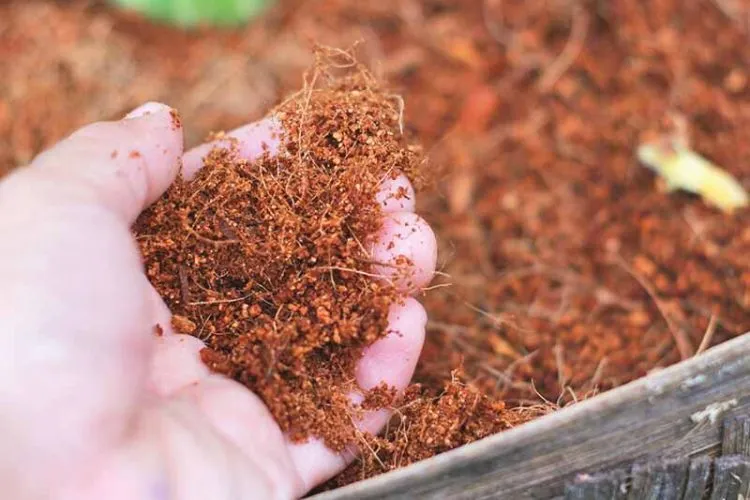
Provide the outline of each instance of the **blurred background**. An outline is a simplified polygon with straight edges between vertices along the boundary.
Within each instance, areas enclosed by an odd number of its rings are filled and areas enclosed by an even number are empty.
[[[164,101],[181,111],[188,145],[198,144],[209,132],[230,128],[261,117],[286,94],[299,88],[315,42],[345,48],[358,41],[358,57],[405,100],[406,133],[429,151],[431,183],[419,197],[420,211],[435,228],[440,242],[440,276],[422,298],[430,312],[429,337],[416,379],[438,392],[454,368],[490,396],[515,405],[546,398],[561,405],[631,380],[746,330],[750,316],[750,215],[747,210],[728,215],[709,208],[693,195],[660,192],[653,174],[635,161],[634,152],[641,139],[672,134],[677,123],[686,130],[693,147],[735,175],[745,187],[750,186],[749,2],[736,0],[537,0],[317,0],[279,0],[228,15],[234,27],[196,25],[202,6],[189,16],[122,0],[154,16],[152,20],[119,4],[97,1],[6,0],[0,3],[0,174],[30,161],[36,153],[89,121],[117,118],[146,100]],[[206,19],[225,21],[224,14],[206,13]]]

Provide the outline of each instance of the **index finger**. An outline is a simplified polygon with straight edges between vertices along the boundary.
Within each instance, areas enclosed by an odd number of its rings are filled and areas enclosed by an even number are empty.
[[[243,126],[223,134],[221,138],[200,145],[186,152],[183,158],[182,177],[188,180],[192,179],[202,166],[205,158],[213,149],[218,148],[236,146],[240,157],[251,161],[259,157],[266,151],[273,155],[278,151],[281,140],[282,130],[282,124],[278,118],[272,116]]]

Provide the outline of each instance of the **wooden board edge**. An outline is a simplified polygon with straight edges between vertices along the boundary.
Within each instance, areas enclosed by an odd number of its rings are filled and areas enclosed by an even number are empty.
[[[646,399],[658,407],[661,395],[680,388],[688,391],[733,379],[742,375],[750,377],[750,335],[745,334],[714,347],[702,354],[587,400],[560,410],[518,427],[398,470],[311,497],[317,500],[336,500],[383,497],[388,496],[395,498],[410,490],[423,493],[411,495],[415,499],[430,489],[430,483],[438,484],[458,469],[471,468],[473,462],[479,462],[510,448],[520,448],[542,435],[554,438],[555,430],[567,425],[586,425],[586,421],[601,411],[619,411],[626,416],[632,405]],[[691,403],[698,403],[708,411],[707,418],[711,418],[711,411],[722,411],[721,402],[720,399],[726,395],[708,393],[704,399],[696,400]],[[455,483],[466,481],[467,493],[478,478],[473,475],[464,479],[456,476]],[[686,418],[696,413],[686,405]],[[486,497],[479,490],[475,498]],[[623,460],[633,458],[622,456]],[[493,473],[503,473],[498,469]]]

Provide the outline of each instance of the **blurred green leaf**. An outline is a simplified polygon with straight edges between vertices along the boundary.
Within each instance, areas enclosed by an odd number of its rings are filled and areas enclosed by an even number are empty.
[[[153,19],[159,20],[186,27],[200,25],[237,25],[259,14],[274,1],[272,0],[113,0],[113,2],[125,8],[139,12]]]

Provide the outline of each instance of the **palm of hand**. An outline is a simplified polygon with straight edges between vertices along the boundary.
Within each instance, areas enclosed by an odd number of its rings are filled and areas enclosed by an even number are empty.
[[[82,129],[0,183],[0,334],[4,339],[6,361],[0,365],[0,480],[10,498],[182,498],[293,498],[341,470],[352,457],[334,454],[317,441],[294,445],[285,438],[260,400],[247,389],[204,368],[197,355],[201,341],[166,330],[163,337],[153,336],[154,326],[170,324],[170,313],[143,274],[140,258],[129,227],[144,207],[160,196],[176,176],[180,157],[187,177],[196,171],[211,145],[203,145],[183,155],[182,130],[174,125],[168,107],[149,103],[119,122],[98,123]],[[382,382],[404,388],[412,375],[424,337],[425,313],[417,301],[411,299],[390,313],[390,335],[371,346],[358,367],[357,382],[366,389]],[[413,201],[395,202],[386,193],[409,184],[402,178],[383,186],[384,211],[389,214],[374,250],[385,262],[402,253],[410,254],[416,283],[428,282],[435,267],[435,240],[428,226],[413,213]],[[259,154],[261,141],[269,141],[274,122],[268,120],[233,131],[245,156]],[[388,417],[385,411],[367,415],[359,426],[375,433]],[[420,228],[402,241],[395,232],[406,220]]]

